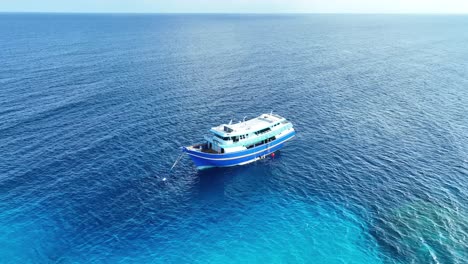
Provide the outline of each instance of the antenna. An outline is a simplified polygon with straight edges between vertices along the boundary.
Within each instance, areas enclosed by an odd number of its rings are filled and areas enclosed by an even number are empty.
[[[231,125],[233,120],[231,119],[229,123],[229,125]]]

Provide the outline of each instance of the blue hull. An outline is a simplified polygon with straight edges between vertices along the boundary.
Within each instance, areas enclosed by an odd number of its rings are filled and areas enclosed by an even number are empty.
[[[291,132],[283,137],[277,139],[266,144],[261,145],[253,148],[242,151],[232,153],[218,154],[213,154],[190,150],[184,147],[183,150],[185,152],[189,155],[195,164],[199,169],[203,168],[216,167],[226,167],[246,164],[252,162],[272,153],[282,148],[284,144],[295,136],[295,132]]]

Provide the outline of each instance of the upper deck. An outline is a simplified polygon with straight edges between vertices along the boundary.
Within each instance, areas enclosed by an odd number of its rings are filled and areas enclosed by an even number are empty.
[[[280,122],[285,121],[285,118],[275,114],[262,114],[261,116],[246,121],[233,124],[223,124],[219,126],[211,128],[210,131],[222,137],[229,137],[241,135],[255,132],[269,127],[275,124]]]

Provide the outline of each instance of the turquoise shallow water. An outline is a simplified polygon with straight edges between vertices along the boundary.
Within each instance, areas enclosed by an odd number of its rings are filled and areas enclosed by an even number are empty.
[[[468,250],[468,127],[468,18],[464,16],[360,15],[82,15],[60,14],[0,14],[0,250],[0,263],[465,263]],[[246,166],[198,171],[186,156],[173,171],[168,171],[180,152],[179,147],[199,141],[210,126],[273,110],[294,122],[298,136],[274,156]]]

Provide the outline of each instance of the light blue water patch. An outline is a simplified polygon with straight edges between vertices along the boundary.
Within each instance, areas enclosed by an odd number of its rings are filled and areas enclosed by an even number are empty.
[[[45,214],[39,215],[25,215],[21,218],[7,219],[9,215],[20,214],[25,212],[22,210],[14,210],[15,212],[9,211],[5,211],[0,214],[0,222],[4,224],[0,228],[0,263],[46,263],[57,260],[54,257],[54,252],[57,252],[56,248],[62,246],[57,241],[55,234],[57,227],[53,225],[51,221],[47,219]]]
[[[196,223],[193,218],[187,219],[191,226],[192,232],[179,238],[173,239],[169,238],[163,247],[156,247],[151,257],[157,263],[383,263],[379,257],[378,245],[367,232],[367,224],[352,213],[338,206],[328,203],[308,203],[300,201],[283,200],[278,197],[268,196],[258,203],[252,204],[242,213],[234,213],[226,217],[224,221],[216,221],[208,217],[203,221]],[[146,258],[143,262],[150,260]]]

